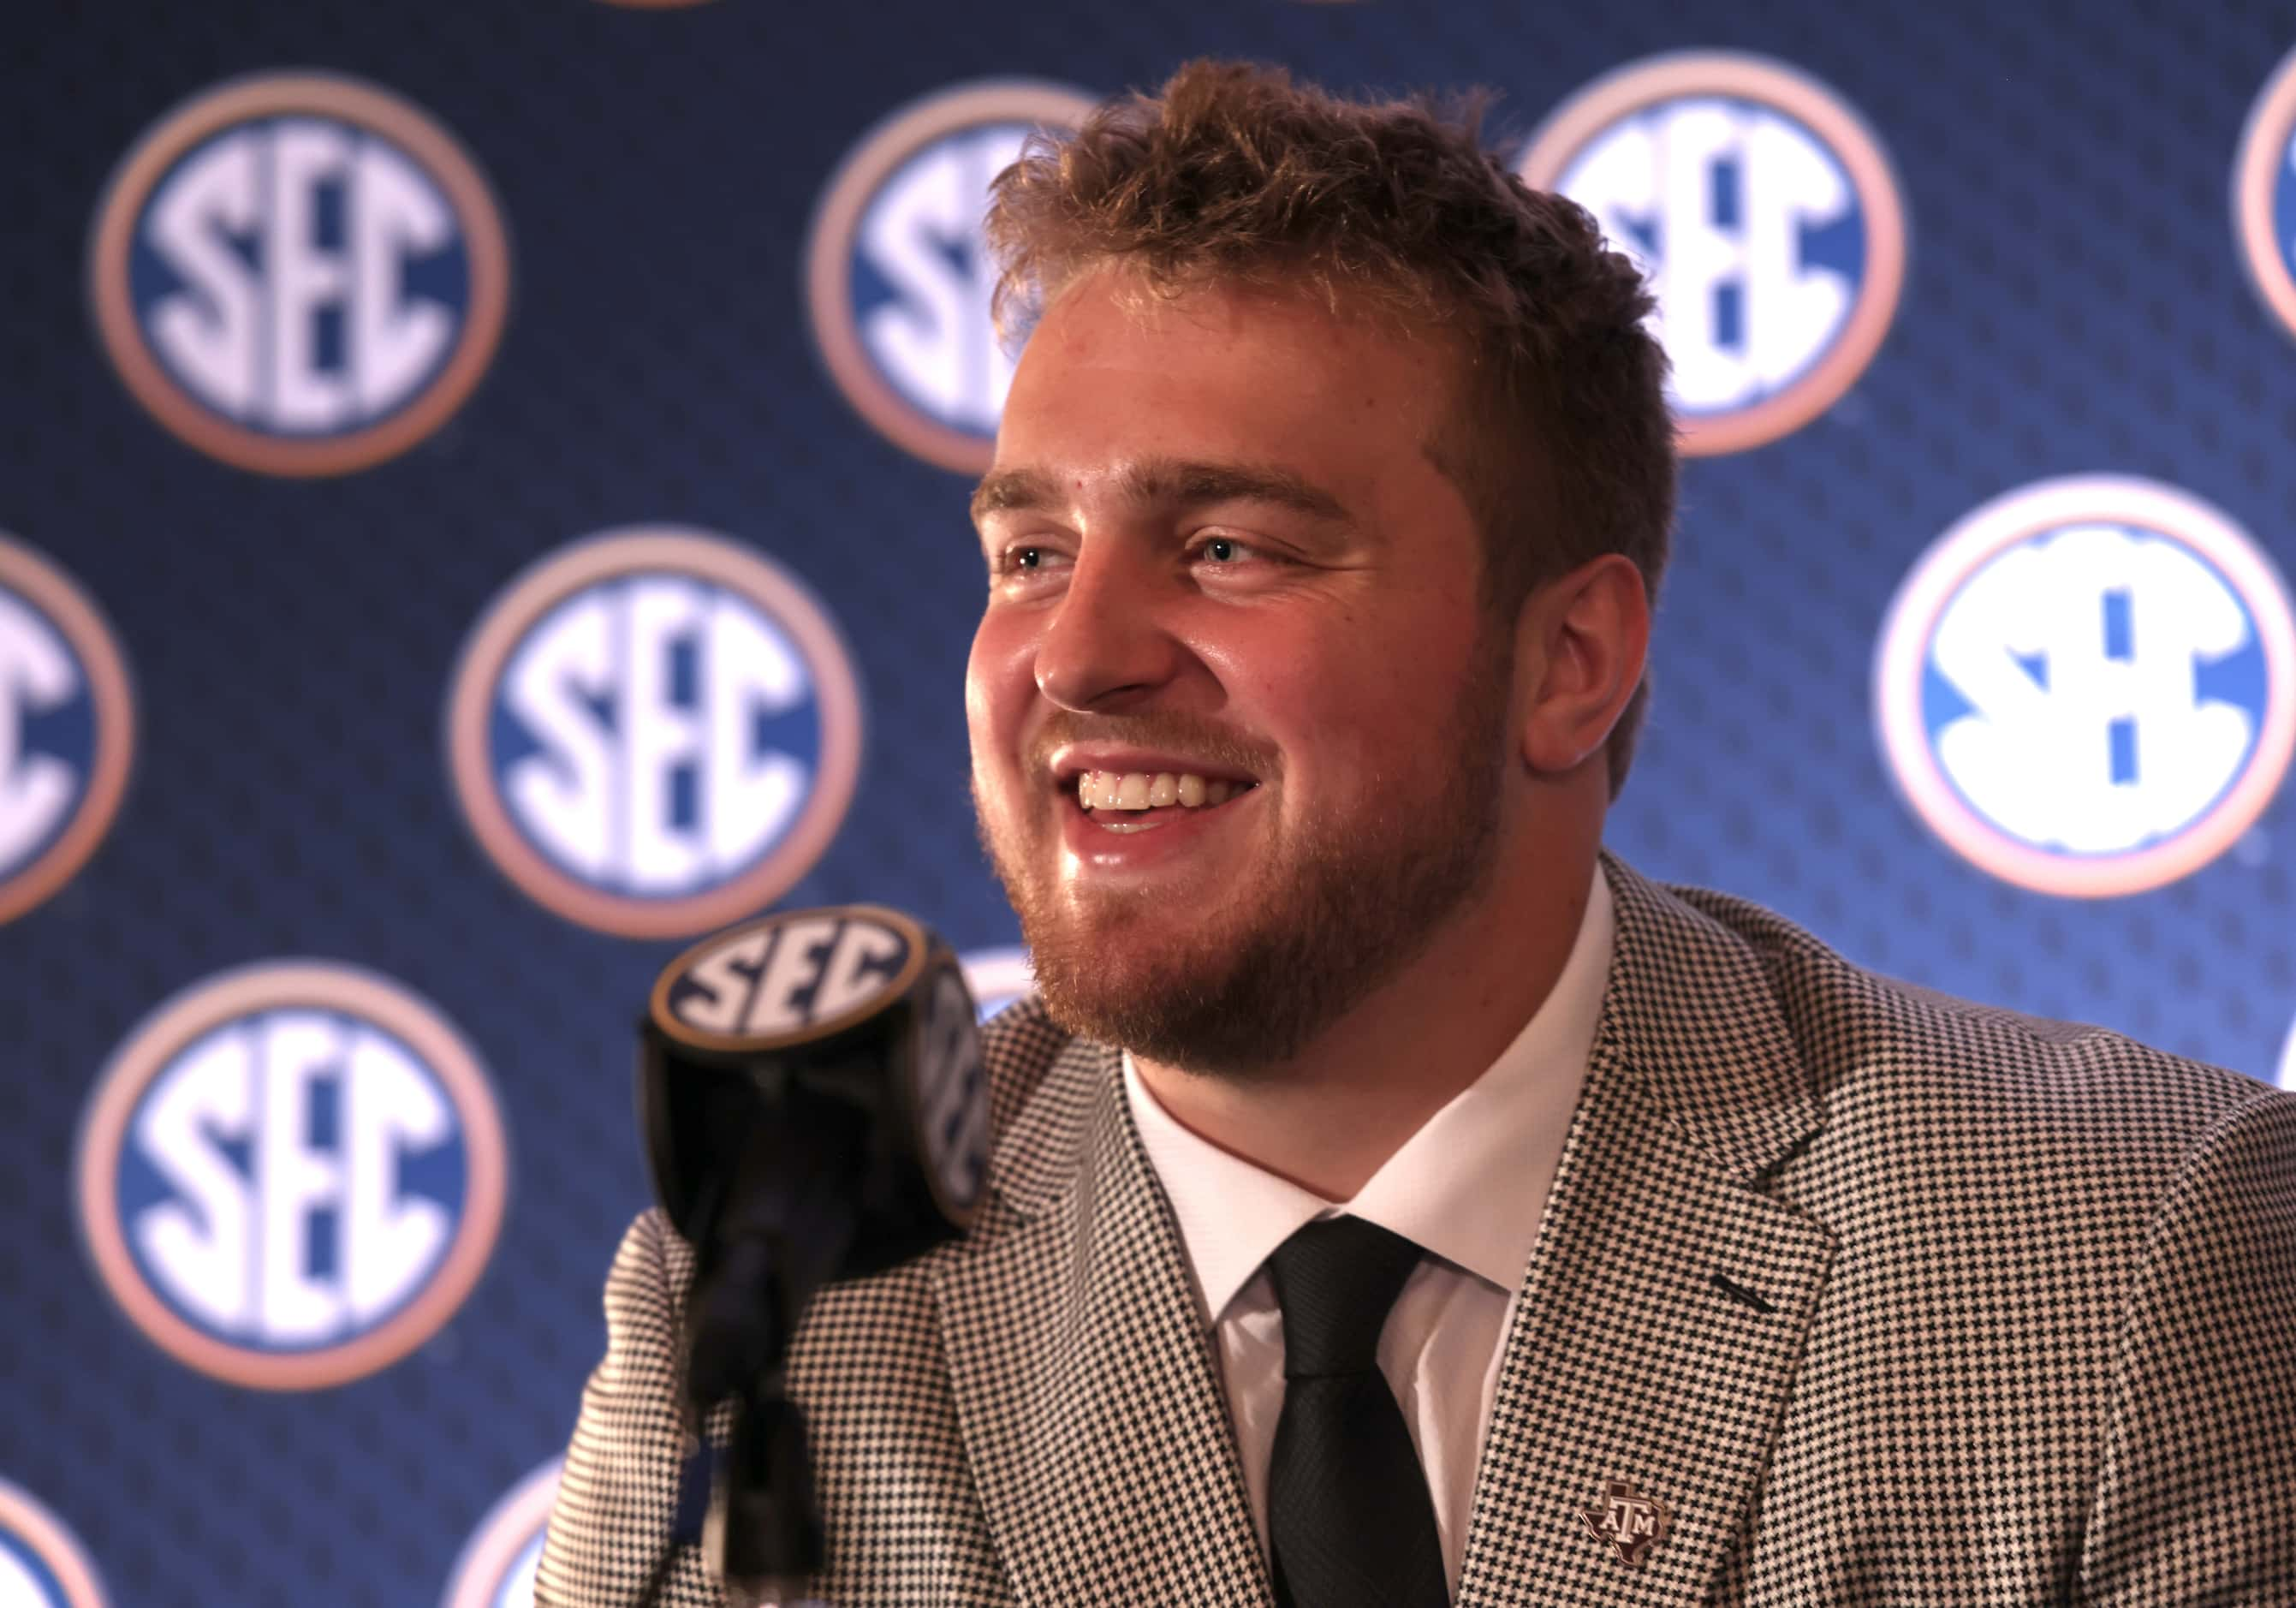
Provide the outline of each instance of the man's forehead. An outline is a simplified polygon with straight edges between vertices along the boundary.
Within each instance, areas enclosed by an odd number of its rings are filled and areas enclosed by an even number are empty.
[[[1041,467],[1021,465],[993,470],[977,487],[970,505],[975,521],[1007,511],[1044,511],[1063,506],[1087,491],[1105,490],[1124,503],[1144,507],[1190,507],[1237,500],[1272,504],[1313,517],[1334,521],[1347,521],[1350,512],[1338,496],[1295,471],[1279,464],[1155,456],[1132,460],[1106,472],[1062,476]]]
[[[1250,272],[1208,272],[1165,283],[1128,263],[1108,263],[1063,280],[1047,297],[1013,350],[1022,370],[1044,368],[1043,357],[1055,355],[1063,377],[1073,365],[1168,368],[1176,365],[1205,365],[1217,372],[1226,360],[1259,361],[1271,344],[1323,362],[1355,367],[1376,348],[1446,387],[1472,351],[1453,323],[1404,308],[1375,287],[1340,285],[1324,274],[1292,277]]]

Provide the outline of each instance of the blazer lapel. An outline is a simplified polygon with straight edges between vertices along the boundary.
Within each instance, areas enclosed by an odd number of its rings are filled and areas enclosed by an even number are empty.
[[[1759,960],[1740,937],[1607,858],[1618,913],[1617,946],[1597,1040],[1505,1346],[1481,1464],[1459,1596],[1462,1605],[1570,1601],[1660,1604],[1705,1602],[1725,1575],[1750,1518],[1833,1249],[1830,1235],[1764,1193],[1762,1184],[1822,1123],[1800,1054]],[[1631,1563],[1600,1530],[1662,1523],[1664,1532]]]
[[[1155,1603],[1268,1604],[1271,1600],[1226,1415],[1177,1232],[1124,1106],[1114,1051],[1078,1041],[1062,1052],[999,1146],[1015,1162],[991,1183],[994,1216],[962,1252],[938,1262],[935,1281],[955,1400],[985,1515],[1021,1602],[1047,1608]]]

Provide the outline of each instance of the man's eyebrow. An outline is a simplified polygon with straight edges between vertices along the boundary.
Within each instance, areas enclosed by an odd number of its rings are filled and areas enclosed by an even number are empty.
[[[1008,511],[1032,511],[1049,507],[1057,501],[1057,492],[1050,478],[1034,470],[1018,469],[991,472],[976,488],[968,505],[972,519],[976,525],[991,513]]]
[[[1134,500],[1146,504],[1193,507],[1219,503],[1246,501],[1270,504],[1320,519],[1345,521],[1349,513],[1339,498],[1293,472],[1273,466],[1153,458],[1133,466],[1124,477],[1126,493]]]
[[[1341,499],[1293,472],[1280,467],[1158,457],[1136,464],[1124,472],[1120,483],[1127,500],[1148,506],[1195,507],[1226,502],[1260,502],[1283,507],[1316,518],[1343,522],[1350,517]],[[992,513],[1012,511],[1037,511],[1056,505],[1061,496],[1052,478],[1035,470],[1015,469],[991,473],[980,483],[971,498],[970,512],[976,524]]]

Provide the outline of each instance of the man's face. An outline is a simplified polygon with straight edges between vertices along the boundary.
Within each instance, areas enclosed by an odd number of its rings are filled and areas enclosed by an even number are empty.
[[[1106,271],[1074,283],[1049,309],[1021,357],[975,513],[990,565],[988,599],[969,661],[967,704],[981,833],[1021,920],[1047,1005],[1070,1028],[1195,1071],[1245,1075],[1291,1057],[1402,964],[1488,875],[1508,755],[1508,634],[1489,629],[1478,600],[1480,539],[1461,495],[1424,452],[1451,396],[1456,359],[1447,347],[1299,298],[1217,286],[1167,301]]]

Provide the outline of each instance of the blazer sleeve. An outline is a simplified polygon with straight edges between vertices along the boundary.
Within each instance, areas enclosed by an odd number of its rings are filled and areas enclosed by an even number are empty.
[[[676,1339],[692,1253],[658,1210],[649,1210],[626,1231],[604,1286],[607,1351],[589,1377],[563,1468],[535,1585],[536,1608],[631,1608],[670,1532],[687,1461],[688,1440],[676,1401]],[[684,1546],[658,1600],[662,1608],[725,1608],[724,1595],[708,1575],[699,1547]]]
[[[2093,1604],[2287,1604],[2296,1575],[2296,1095],[2261,1089],[2219,1119],[2188,1153],[2158,1208],[2127,1300],[2110,1419],[2080,1564],[2079,1601]]]

